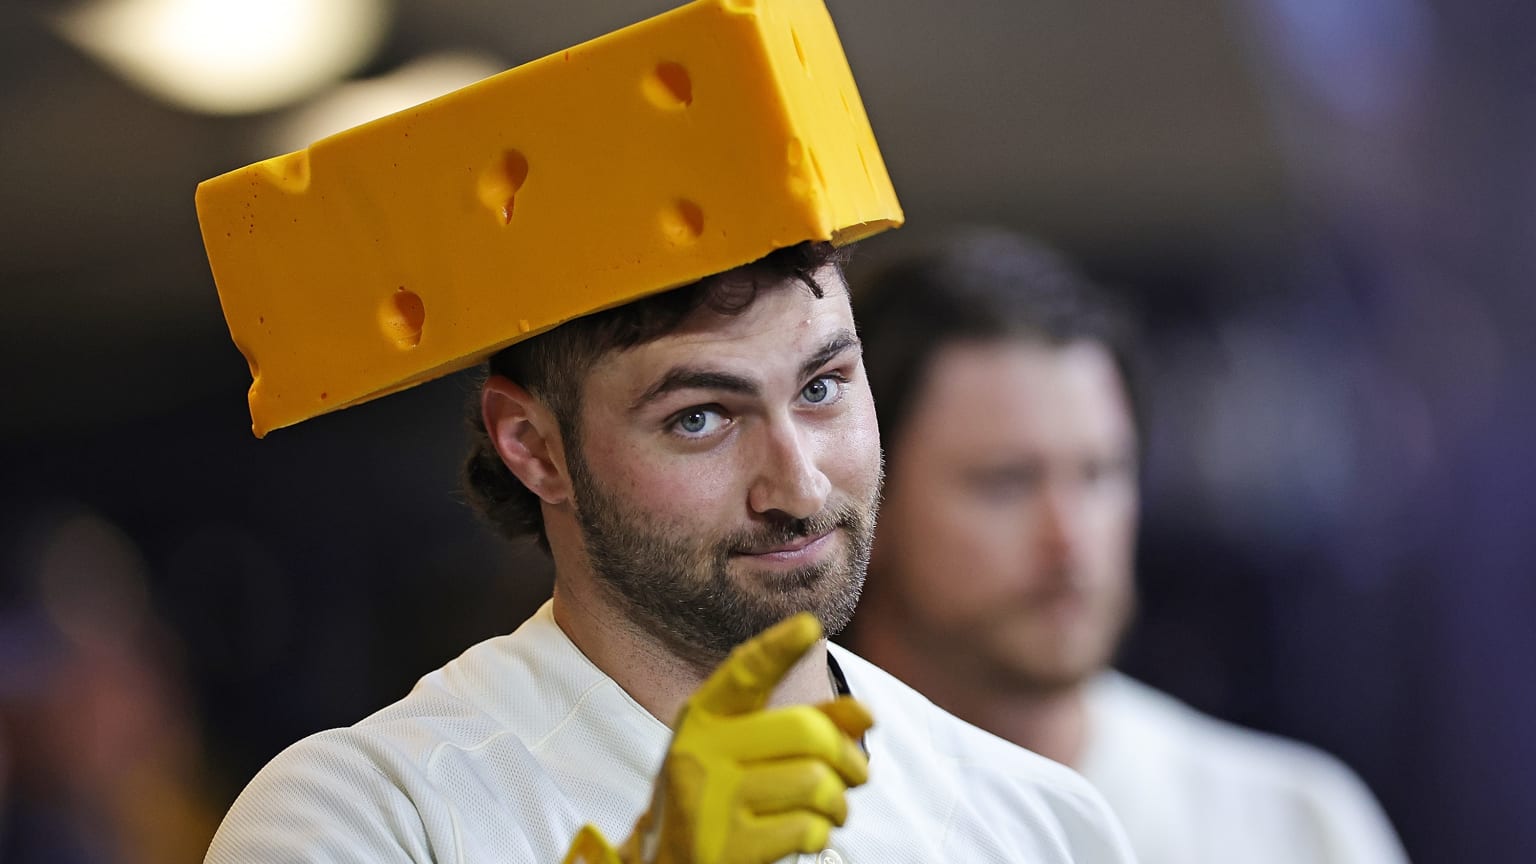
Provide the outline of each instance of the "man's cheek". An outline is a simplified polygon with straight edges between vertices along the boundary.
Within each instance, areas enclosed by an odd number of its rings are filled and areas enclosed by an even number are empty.
[[[878,429],[871,407],[867,419],[862,419],[836,431],[831,437],[828,464],[829,469],[845,479],[858,481],[860,485],[873,485],[879,481],[882,459]]]

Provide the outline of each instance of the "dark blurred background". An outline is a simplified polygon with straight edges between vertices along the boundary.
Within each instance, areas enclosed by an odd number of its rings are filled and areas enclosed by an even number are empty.
[[[1142,557],[1143,617],[1123,661],[1127,669],[1224,718],[1306,739],[1339,754],[1373,786],[1416,862],[1531,861],[1536,849],[1536,579],[1536,404],[1536,291],[1536,6],[1490,0],[1034,0],[1020,3],[829,0],[910,225],[862,249],[863,262],[957,222],[1010,224],[1060,246],[1128,297],[1146,320],[1151,408]],[[232,795],[277,750],[313,730],[357,721],[476,640],[511,629],[548,594],[547,565],[479,527],[455,490],[468,376],[456,376],[254,440],[244,406],[247,366],[228,340],[191,206],[196,182],[671,7],[660,0],[103,0],[0,3],[0,467],[0,862],[194,862]]]

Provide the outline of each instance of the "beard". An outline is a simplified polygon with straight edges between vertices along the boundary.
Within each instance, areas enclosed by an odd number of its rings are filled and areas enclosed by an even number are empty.
[[[1123,590],[1106,588],[1082,600],[1088,607],[1075,622],[1065,623],[1057,621],[1050,607],[1071,590],[1045,592],[1021,605],[1000,605],[993,614],[971,629],[970,641],[983,651],[992,686],[1045,696],[1078,688],[1109,667],[1126,632],[1135,608],[1135,594],[1127,587]],[[1070,576],[1061,576],[1059,582],[1073,581]]]
[[[773,519],[761,525],[720,536],[689,533],[675,527],[662,526],[603,489],[589,471],[578,445],[570,450],[568,463],[587,555],[597,580],[637,627],[661,640],[675,656],[703,672],[714,669],[735,647],[782,620],[805,610],[816,615],[828,636],[841,631],[851,619],[863,586],[873,539],[880,484],[878,479],[867,501],[844,500],[807,519]],[[824,561],[787,571],[753,572],[740,567],[733,575],[731,563],[741,550],[769,548],[803,538],[815,537],[840,529],[843,548]]]

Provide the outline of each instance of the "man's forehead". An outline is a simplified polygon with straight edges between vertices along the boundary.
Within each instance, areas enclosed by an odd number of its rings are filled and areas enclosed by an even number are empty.
[[[656,355],[697,354],[701,355],[762,354],[765,361],[780,355],[792,356],[815,348],[826,334],[853,327],[853,314],[846,288],[840,283],[823,286],[822,297],[816,297],[804,284],[795,282],[760,290],[750,306],[735,312],[722,312],[706,308],[697,309],[673,332],[652,343]]]
[[[807,316],[815,314],[825,315],[831,310],[845,311],[851,321],[852,314],[849,290],[840,266],[828,264],[807,275],[816,284],[816,291],[799,276],[760,277],[751,287],[751,301],[744,308],[721,311],[707,303],[690,313],[669,336],[686,337],[692,335],[707,337],[727,336],[750,331],[765,318],[792,309],[802,309]]]
[[[1010,339],[951,343],[935,356],[915,419],[923,425],[923,434],[931,436],[938,430],[962,427],[980,436],[990,435],[1005,440],[1026,439],[1037,442],[1054,439],[1080,443],[1134,437],[1134,425],[1118,373],[1107,347],[1092,340],[1053,345],[1030,340]]]

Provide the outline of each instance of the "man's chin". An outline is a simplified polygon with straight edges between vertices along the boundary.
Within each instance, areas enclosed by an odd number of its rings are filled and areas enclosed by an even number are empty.
[[[802,611],[816,615],[829,635],[840,632],[851,619],[863,582],[862,578],[835,564],[789,570],[758,570],[747,567],[733,568],[732,575],[740,603],[755,610],[755,616],[765,628]]]
[[[995,647],[983,664],[990,667],[997,686],[1042,695],[1049,695],[1082,687],[1102,672],[1109,664],[1112,655],[1108,651],[1084,648],[1075,652],[1063,652],[1055,645],[1053,650],[1025,650],[1019,646]]]
[[[827,578],[829,568],[824,566],[791,568],[787,569],[758,567],[752,560],[732,560],[728,572],[737,592],[762,597],[778,596],[788,598],[807,597],[814,594]]]

